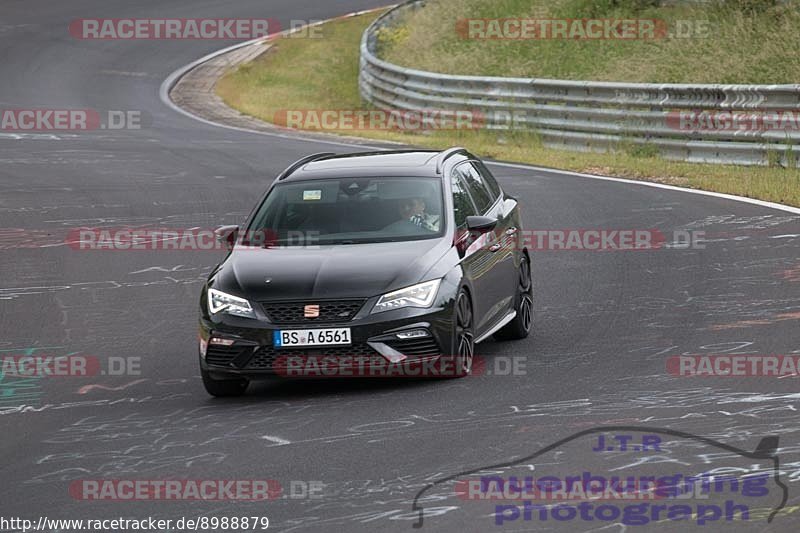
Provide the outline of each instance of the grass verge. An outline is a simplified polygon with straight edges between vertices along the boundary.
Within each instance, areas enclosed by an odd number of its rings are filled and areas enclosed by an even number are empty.
[[[584,153],[544,148],[536,135],[518,132],[494,132],[483,130],[461,130],[426,132],[329,130],[324,131],[438,149],[454,145],[464,146],[482,157],[518,162],[589,173],[637,179],[739,195],[796,206],[800,206],[800,171],[773,167],[749,167],[696,164],[664,160],[646,150],[631,149],[609,154]],[[270,122],[279,114],[288,110],[319,110],[323,109],[352,110],[367,109],[358,92],[358,47],[363,30],[378,14],[372,14],[331,22],[321,28],[321,38],[287,38],[278,40],[272,49],[255,60],[229,72],[218,83],[217,92],[228,105],[248,115]]]
[[[770,84],[796,83],[800,76],[800,9],[800,0],[706,0],[702,2],[669,2],[660,0],[449,0],[427,2],[424,9],[413,10],[397,29],[387,30],[383,36],[382,57],[393,63],[425,70],[456,74],[630,82],[677,83]],[[621,39],[500,39],[474,38],[496,36],[499,27],[486,22],[469,33],[466,19],[575,19],[658,20],[658,32],[642,33],[645,38]],[[569,27],[579,37],[582,24]],[[457,31],[457,21],[462,21],[461,31]]]

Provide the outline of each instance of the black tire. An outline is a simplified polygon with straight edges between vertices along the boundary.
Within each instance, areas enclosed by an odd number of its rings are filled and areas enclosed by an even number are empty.
[[[467,376],[471,373],[474,360],[475,337],[474,336],[474,315],[471,300],[467,291],[462,288],[459,292],[456,298],[454,317],[454,334],[453,339],[454,357],[454,371],[452,377],[458,378]]]
[[[494,334],[495,340],[517,340],[527,338],[533,325],[533,286],[531,274],[530,260],[528,256],[523,254],[521,263],[519,269],[519,278],[517,290],[515,307],[516,315],[514,319]]]
[[[217,397],[236,397],[244,394],[250,382],[245,379],[219,380],[213,379],[206,370],[201,369],[201,374],[203,383],[206,390],[210,395]]]

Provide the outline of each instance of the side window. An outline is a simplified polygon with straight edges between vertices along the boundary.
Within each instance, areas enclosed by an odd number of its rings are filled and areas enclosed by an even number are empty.
[[[477,169],[479,173],[483,178],[490,191],[495,198],[500,197],[501,190],[499,185],[494,177],[488,169],[482,162],[478,161],[474,161],[470,163]]]
[[[495,201],[495,197],[487,187],[482,176],[471,163],[466,163],[458,166],[457,170],[463,179],[469,193],[474,201],[479,214],[485,214]]]
[[[451,178],[451,184],[453,200],[455,223],[457,227],[462,227],[466,225],[466,218],[477,214],[476,210],[461,178],[459,172],[453,171]]]

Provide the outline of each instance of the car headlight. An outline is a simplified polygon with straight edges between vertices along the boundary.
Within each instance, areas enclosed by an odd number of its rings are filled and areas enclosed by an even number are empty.
[[[222,292],[218,290],[209,288],[207,293],[208,297],[208,303],[209,311],[213,314],[223,312],[232,315],[251,318],[255,318],[255,314],[249,302],[245,299],[241,298]]]
[[[437,279],[418,284],[385,294],[380,298],[373,308],[372,313],[380,312],[407,307],[417,307],[426,308],[431,306],[434,300],[440,284],[441,279]]]

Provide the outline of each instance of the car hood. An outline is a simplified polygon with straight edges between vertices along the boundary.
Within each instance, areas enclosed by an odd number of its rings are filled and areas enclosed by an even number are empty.
[[[419,241],[302,247],[267,248],[236,246],[212,279],[212,286],[224,291],[231,290],[251,300],[285,300],[316,298],[327,299],[375,296],[422,281],[425,274],[451,247],[444,238]]]

